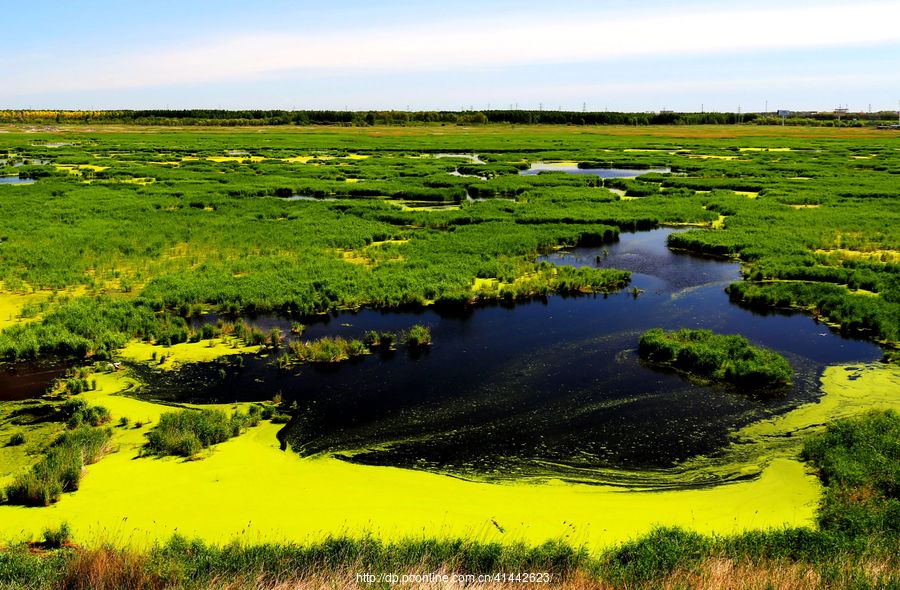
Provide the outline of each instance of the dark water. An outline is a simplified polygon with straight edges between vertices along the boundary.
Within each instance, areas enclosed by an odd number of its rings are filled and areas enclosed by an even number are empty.
[[[564,172],[570,174],[585,174],[598,176],[602,178],[635,178],[644,174],[653,172],[660,173],[668,173],[672,170],[668,168],[640,169],[610,168],[580,168],[576,166],[562,166],[540,162],[531,164],[531,169],[520,171],[518,175],[535,175],[544,172]]]
[[[149,382],[148,394],[187,401],[264,400],[280,393],[288,404],[296,401],[295,418],[282,434],[297,452],[306,455],[327,452],[349,457],[358,462],[500,477],[529,475],[589,478],[583,470],[602,468],[662,469],[693,456],[713,453],[727,443],[729,431],[774,413],[781,413],[818,396],[818,377],[825,364],[875,360],[881,352],[870,343],[843,338],[803,315],[758,315],[730,303],[723,288],[738,277],[738,264],[673,253],[664,245],[672,228],[625,235],[605,248],[577,249],[544,257],[556,263],[624,268],[634,271],[632,285],[645,291],[637,297],[625,292],[608,296],[554,297],[510,307],[495,305],[462,311],[382,312],[370,310],[319,317],[302,337],[312,339],[327,335],[359,337],[367,330],[403,330],[418,322],[430,326],[435,344],[429,352],[415,357],[401,350],[389,357],[373,355],[356,362],[324,368],[302,365],[285,375],[271,365],[273,359],[244,358],[244,365],[199,365],[163,376],[148,368],[138,368]],[[641,332],[656,325],[671,329],[700,327],[744,335],[785,355],[797,370],[794,387],[783,397],[763,397],[757,392],[695,385],[676,375],[642,366],[634,350]],[[290,327],[287,320],[269,317],[252,320],[261,327]]]
[[[7,401],[17,401],[36,398],[44,394],[53,382],[53,381],[66,375],[67,367],[65,363],[48,361],[37,363],[0,364],[0,402]]]

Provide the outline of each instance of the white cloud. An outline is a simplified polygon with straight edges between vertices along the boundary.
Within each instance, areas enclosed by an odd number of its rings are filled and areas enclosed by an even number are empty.
[[[360,72],[394,72],[456,70],[541,63],[579,63],[654,56],[682,56],[727,53],[747,54],[762,51],[886,44],[900,43],[900,28],[880,24],[900,21],[900,3],[893,2],[798,7],[681,12],[672,10],[647,16],[603,18],[597,14],[552,16],[528,19],[441,23],[382,30],[331,30],[315,34],[253,34],[88,61],[79,65],[59,60],[48,73],[35,67],[8,77],[0,96],[33,95],[48,92],[128,88],[258,79],[289,73],[293,76],[322,76]],[[877,15],[878,19],[856,18],[852,15]]]

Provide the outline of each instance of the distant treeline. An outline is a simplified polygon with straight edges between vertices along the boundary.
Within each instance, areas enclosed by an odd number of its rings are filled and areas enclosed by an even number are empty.
[[[259,125],[323,125],[356,126],[434,124],[479,125],[494,123],[513,124],[604,125],[645,125],[762,124],[781,124],[781,119],[775,116],[756,113],[727,113],[719,112],[697,113],[669,112],[589,112],[541,110],[433,111],[356,111],[310,110],[291,111],[277,110],[208,110],[204,109],[174,110],[0,110],[0,123],[52,124],[93,124],[254,126]],[[880,113],[846,114],[839,123],[832,113],[798,113],[786,119],[788,125],[869,125],[895,123],[895,115],[889,111]]]

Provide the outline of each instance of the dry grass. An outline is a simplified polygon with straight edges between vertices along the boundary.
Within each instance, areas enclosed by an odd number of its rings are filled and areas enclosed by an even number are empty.
[[[766,562],[761,564],[722,558],[711,558],[704,561],[694,571],[678,570],[661,582],[660,588],[675,590],[685,588],[696,590],[810,590],[823,588],[821,576],[808,564],[784,562]]]
[[[162,590],[166,585],[164,580],[148,571],[145,559],[140,555],[132,552],[122,551],[109,547],[101,547],[96,549],[78,551],[73,559],[68,563],[61,586],[69,590]]]
[[[367,583],[358,579],[356,574],[366,569],[344,566],[328,570],[293,574],[253,573],[243,576],[222,576],[198,583],[182,579],[176,572],[173,578],[149,571],[143,555],[106,547],[90,550],[79,550],[68,566],[60,586],[69,590],[166,590],[185,587],[203,590],[353,590],[367,588],[446,590],[465,588],[475,590],[521,590],[528,587],[579,590],[653,589],[658,590],[813,590],[850,587],[861,575],[872,585],[897,579],[897,568],[887,561],[870,560],[860,564],[844,564],[832,579],[825,580],[811,564],[786,561],[763,561],[737,560],[721,557],[709,557],[693,568],[680,568],[664,578],[637,585],[611,583],[580,569],[565,579],[556,576],[551,583],[491,582],[466,582],[459,580],[442,581],[439,576],[452,576],[449,570],[410,569],[396,573],[400,576],[435,574],[435,581],[389,583],[382,581]]]

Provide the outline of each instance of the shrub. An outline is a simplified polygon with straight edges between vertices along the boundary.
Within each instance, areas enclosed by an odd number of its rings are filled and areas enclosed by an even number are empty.
[[[6,489],[8,503],[29,506],[47,506],[57,501],[62,493],[78,490],[84,466],[97,462],[107,450],[112,433],[109,429],[82,427],[59,436],[48,448],[44,457],[28,472],[16,478]]]
[[[187,410],[162,414],[157,426],[147,434],[148,441],[145,446],[145,453],[152,455],[171,455],[189,457],[195,455],[205,448],[225,441],[239,434],[243,426],[255,426],[259,421],[258,415],[247,415],[237,412],[230,416],[220,410],[202,409],[204,410]]]
[[[8,446],[18,446],[23,445],[26,441],[26,436],[22,433],[14,433],[10,438],[8,442]]]
[[[63,522],[55,529],[49,528],[44,530],[43,536],[44,538],[44,546],[48,548],[60,548],[66,544],[71,538],[71,529],[67,522]]]
[[[820,505],[819,522],[822,528],[853,537],[879,534],[900,535],[900,441],[900,414],[892,410],[874,411],[862,416],[832,422],[824,433],[809,438],[804,444],[803,457],[817,467],[827,488]]]
[[[393,349],[396,338],[393,333],[389,332],[368,331],[364,337],[364,343],[371,349],[377,349],[388,350]]]
[[[775,352],[750,345],[746,338],[738,335],[719,335],[707,330],[693,330],[683,329],[669,333],[657,328],[645,332],[640,339],[639,353],[642,358],[648,361],[669,366],[686,373],[708,379],[750,385],[777,385],[782,386],[790,384],[793,372],[787,360]]]
[[[429,328],[423,325],[418,324],[413,326],[412,326],[406,334],[405,341],[408,347],[414,348],[430,346],[432,343],[432,338]]]
[[[363,342],[356,340],[348,340],[341,337],[324,337],[315,341],[303,342],[292,342],[291,348],[297,359],[304,362],[321,363],[333,363],[345,361],[353,357],[357,357],[369,353],[368,349]]]
[[[84,424],[96,427],[106,423],[110,421],[110,414],[108,409],[102,406],[89,406],[85,400],[81,399],[74,399],[66,401],[62,408],[63,413],[67,426],[71,429],[77,428]]]
[[[638,540],[626,543],[609,554],[607,561],[608,575],[616,581],[634,584],[663,578],[677,568],[696,564],[708,551],[711,545],[708,538],[696,533],[676,528],[658,528]]]

